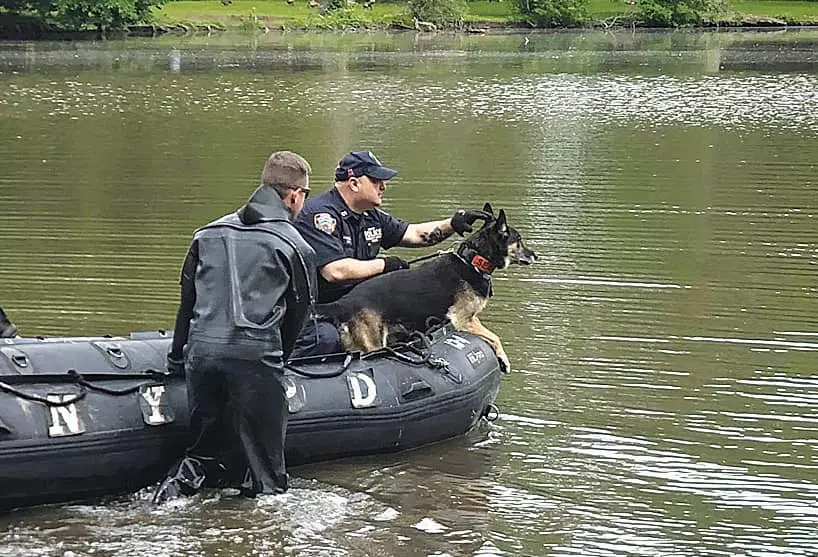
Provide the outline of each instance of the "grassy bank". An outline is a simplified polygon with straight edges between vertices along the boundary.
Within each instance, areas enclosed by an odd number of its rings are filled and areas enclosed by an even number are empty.
[[[227,6],[216,0],[183,0],[169,2],[155,11],[156,22],[161,25],[212,26],[222,28],[320,28],[330,26],[330,21],[319,13],[318,9],[309,5],[309,0],[295,0],[289,5],[286,0],[233,0]],[[718,18],[718,22],[741,24],[773,24],[777,21],[793,24],[818,24],[818,2],[811,1],[761,0],[731,0],[729,10]],[[514,9],[514,0],[491,1],[479,0],[467,3],[468,9],[467,21],[473,24],[524,25]],[[376,2],[372,8],[367,10],[360,8],[358,18],[353,13],[348,26],[355,27],[356,21],[365,20],[376,26],[388,26],[395,23],[405,26],[411,26],[407,8],[402,4]],[[589,13],[594,22],[610,21],[616,18],[626,20],[632,19],[636,9],[636,5],[626,4],[624,0],[590,0]]]

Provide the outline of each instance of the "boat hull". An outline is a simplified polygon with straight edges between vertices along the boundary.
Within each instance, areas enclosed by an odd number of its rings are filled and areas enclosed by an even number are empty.
[[[162,332],[132,334],[129,338],[0,339],[0,511],[22,506],[82,499],[134,491],[158,481],[185,450],[188,418],[184,376],[166,374],[165,359],[172,338]],[[285,377],[290,414],[286,440],[287,466],[351,456],[403,450],[464,434],[484,416],[499,392],[500,367],[490,346],[478,337],[442,328],[428,333],[428,346],[389,353],[352,357],[341,355],[295,362]]]

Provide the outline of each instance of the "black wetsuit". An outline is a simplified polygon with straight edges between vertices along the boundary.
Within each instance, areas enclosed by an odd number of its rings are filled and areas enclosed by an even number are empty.
[[[191,440],[185,458],[172,471],[157,494],[157,498],[192,492],[204,485],[228,485],[242,488],[245,494],[284,492],[288,486],[283,452],[288,410],[283,381],[284,366],[310,307],[315,287],[314,252],[289,222],[289,212],[274,189],[261,185],[243,208],[197,230],[183,267],[181,300],[169,362],[186,361]]]

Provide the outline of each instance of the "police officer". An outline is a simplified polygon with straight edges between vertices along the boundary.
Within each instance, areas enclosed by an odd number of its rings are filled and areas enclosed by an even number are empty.
[[[311,303],[315,286],[314,252],[289,222],[302,208],[309,193],[310,164],[299,155],[286,151],[272,153],[264,167],[260,185],[242,208],[197,230],[182,270],[182,293],[172,347],[168,357],[168,370],[180,372],[185,358],[190,419],[190,442],[184,458],[172,469],[153,497],[155,502],[196,492],[203,486],[227,485],[240,488],[243,494],[251,497],[259,493],[282,493],[288,488],[284,457],[284,440],[288,414],[283,377],[283,362],[287,360]]]
[[[455,232],[461,235],[472,230],[475,220],[491,218],[482,211],[458,210],[452,217],[444,220],[410,224],[380,209],[387,182],[398,172],[383,165],[371,151],[352,151],[342,158],[335,171],[335,187],[309,200],[294,222],[295,226],[317,253],[318,281],[318,303],[335,301],[360,282],[374,276],[409,267],[407,262],[395,256],[377,257],[381,248],[388,249],[396,246],[411,247],[422,247],[434,245],[448,238]],[[293,356],[306,356],[340,351],[340,340],[337,330],[329,323],[309,319],[305,325]]]

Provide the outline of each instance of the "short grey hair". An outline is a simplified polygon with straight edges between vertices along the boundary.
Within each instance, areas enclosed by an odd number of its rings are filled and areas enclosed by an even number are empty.
[[[273,187],[282,197],[298,183],[309,176],[312,172],[311,166],[305,158],[291,151],[278,151],[272,153],[268,158],[264,166],[261,176],[261,183]]]

